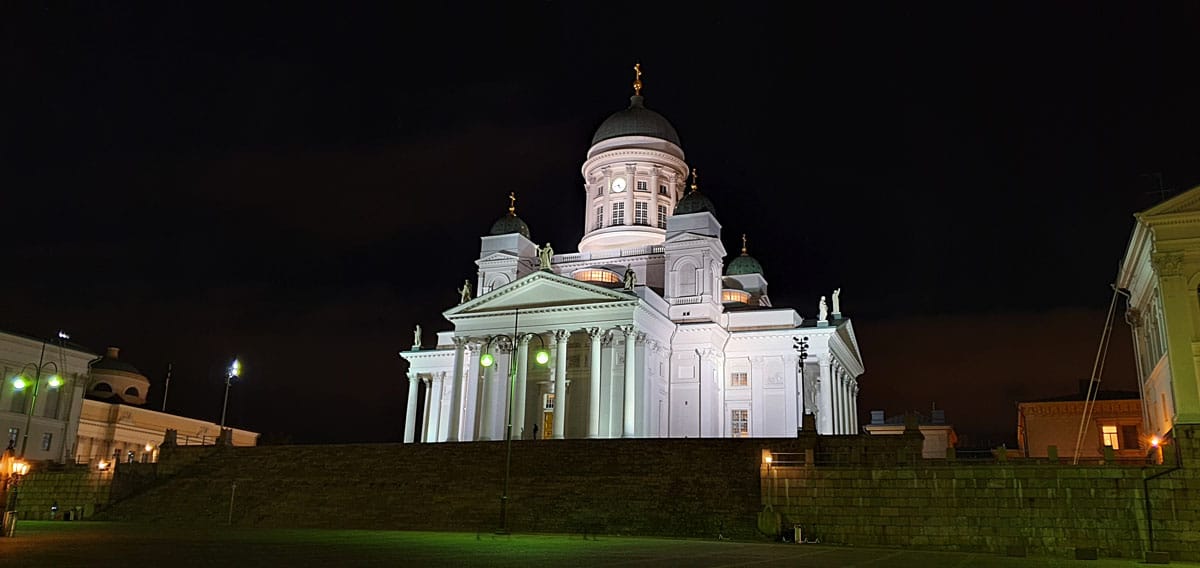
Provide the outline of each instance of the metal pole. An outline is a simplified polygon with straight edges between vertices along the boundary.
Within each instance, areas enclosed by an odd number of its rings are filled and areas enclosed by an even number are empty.
[[[227,524],[230,525],[232,524],[232,519],[234,502],[234,498],[237,486],[236,481],[233,481],[231,489],[231,494],[229,508]]]
[[[32,413],[34,412],[40,384],[40,376],[44,362],[44,357],[46,344],[43,340],[38,363],[35,372],[34,384],[31,402],[27,412],[27,419],[25,424],[19,458],[24,458],[27,444],[29,431],[31,424]]]
[[[229,389],[231,385],[231,376],[227,375],[225,383],[225,387],[224,399],[221,416],[220,426],[222,430],[225,428],[225,423]]]
[[[166,408],[167,399],[169,392],[169,386],[171,378],[172,370],[172,364],[169,362],[166,377],[162,405],[162,411],[165,412]]]
[[[515,383],[517,347],[519,333],[518,328],[519,309],[514,309],[514,333],[512,337],[512,349],[510,359],[510,371],[508,379],[507,415],[506,436],[506,456],[503,492],[501,498],[501,523],[500,534],[508,534],[507,519],[507,507],[512,451],[512,427],[513,407],[515,399]]]

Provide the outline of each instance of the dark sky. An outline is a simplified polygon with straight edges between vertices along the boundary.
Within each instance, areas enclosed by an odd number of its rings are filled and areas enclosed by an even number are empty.
[[[230,424],[298,442],[393,441],[401,438],[406,388],[397,351],[409,347],[413,325],[446,330],[440,311],[456,303],[455,287],[474,273],[480,237],[505,210],[509,190],[537,240],[570,252],[581,237],[581,165],[593,132],[605,116],[627,106],[634,61],[643,64],[646,104],[672,121],[736,252],[743,231],[770,281],[773,301],[813,317],[817,297],[841,286],[844,312],[854,321],[868,373],[861,377],[861,411],[942,408],[962,432],[978,439],[1015,439],[1015,400],[1065,394],[1090,374],[1133,212],[1153,203],[1151,172],[1177,191],[1200,182],[1200,82],[1194,56],[1200,11],[1194,4],[985,4],[739,3],[714,11],[663,3],[568,2],[407,4],[163,3],[150,7],[7,2],[0,9],[0,206],[6,226],[0,296],[0,328],[48,337],[61,328],[97,351],[114,344],[154,381],[150,407],[159,409],[166,364],[175,365],[167,410],[213,421],[220,415],[223,368],[236,352],[245,362],[245,380],[230,393]],[[1119,318],[1104,384],[1133,389],[1129,333]]]

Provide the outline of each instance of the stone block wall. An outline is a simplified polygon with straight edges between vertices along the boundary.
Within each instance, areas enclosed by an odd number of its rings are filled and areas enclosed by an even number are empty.
[[[233,524],[265,526],[480,531],[491,532],[499,527],[506,455],[504,441],[453,444],[381,444],[174,449],[160,453],[159,471],[177,471],[174,476],[127,500],[115,504],[99,518],[178,524],[228,523],[231,496]],[[759,474],[761,440],[709,440],[592,440],[523,441],[513,442],[508,512],[509,528],[515,531],[713,537],[719,535],[758,539],[754,517],[760,509]],[[196,451],[208,452],[203,459],[193,459]]]
[[[865,446],[862,438],[822,438],[814,445],[818,457],[813,465],[792,464],[762,468],[762,502],[781,514],[784,528],[800,523],[807,538],[818,538],[824,543],[864,546],[893,546],[1003,553],[1011,546],[1025,547],[1031,554],[1070,556],[1075,548],[1097,548],[1103,557],[1141,558],[1146,550],[1166,551],[1178,560],[1200,560],[1200,467],[1059,464],[1020,461],[976,463],[947,460],[905,460],[905,450]],[[1180,451],[1184,465],[1200,463],[1200,434],[1180,428],[1177,445],[1165,449]],[[794,449],[789,442],[778,443],[770,450],[784,453]],[[1152,522],[1147,524],[1147,494]],[[887,463],[895,453],[896,462]]]
[[[34,471],[23,478],[17,488],[15,508],[19,519],[32,520],[52,520],[52,506],[58,505],[58,519],[64,519],[69,511],[72,519],[89,518],[109,502],[113,472],[101,472],[81,466],[58,471]]]

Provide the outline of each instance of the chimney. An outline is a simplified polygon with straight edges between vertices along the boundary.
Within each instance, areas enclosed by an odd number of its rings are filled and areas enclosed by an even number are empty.
[[[106,350],[105,358],[112,359],[118,359],[119,348],[115,347],[108,347]]]
[[[885,421],[884,418],[884,410],[873,410],[869,412],[871,417],[870,424],[875,425],[883,425]]]
[[[940,409],[936,409],[931,411],[931,423],[936,424],[945,424],[945,411]]]

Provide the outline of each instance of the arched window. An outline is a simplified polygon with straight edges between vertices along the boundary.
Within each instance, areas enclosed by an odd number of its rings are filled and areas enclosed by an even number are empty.
[[[128,387],[124,392],[125,396],[130,396],[135,398],[139,397],[139,393],[136,387]]]
[[[94,391],[99,392],[105,392],[109,393],[113,392],[112,387],[106,383],[102,382],[96,384],[93,388]]]
[[[616,284],[622,280],[615,272],[603,269],[585,269],[574,272],[571,276],[578,281],[588,282],[598,284]]]

